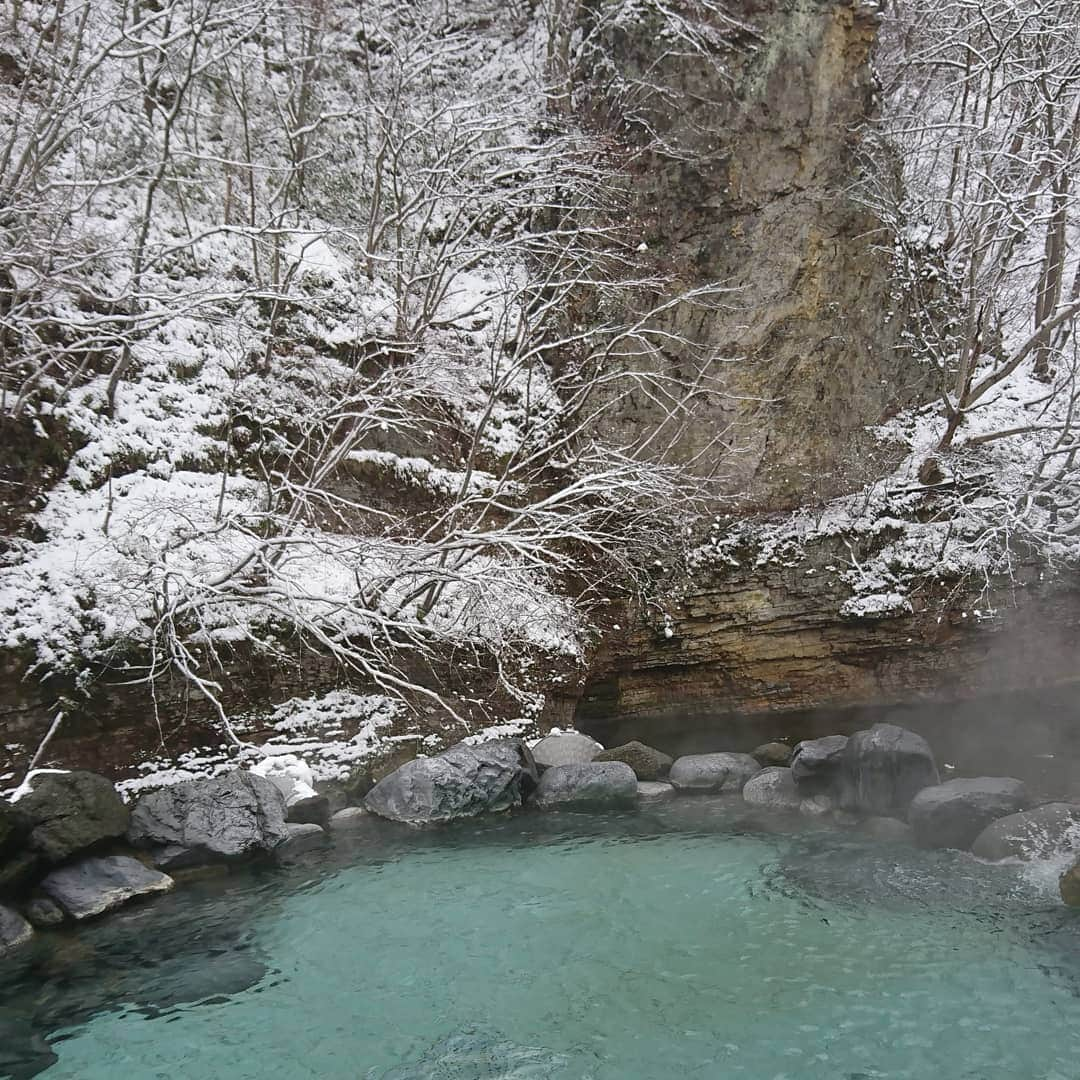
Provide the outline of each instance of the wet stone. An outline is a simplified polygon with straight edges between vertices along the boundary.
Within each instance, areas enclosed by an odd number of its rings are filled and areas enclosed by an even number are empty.
[[[797,790],[789,768],[775,766],[766,768],[746,782],[742,792],[744,800],[749,804],[777,810],[798,810],[802,800]]]
[[[677,788],[684,791],[714,793],[740,793],[745,783],[761,769],[756,760],[751,755],[732,753],[713,753],[680,757],[673,763],[669,776],[670,782]]]
[[[757,747],[750,754],[763,767],[789,767],[793,754],[793,748],[785,742],[773,741]]]
[[[280,844],[274,853],[279,857],[291,857],[321,846],[325,839],[326,833],[319,825],[311,823],[291,823],[286,826],[289,836]]]
[[[65,920],[65,914],[56,902],[47,897],[38,897],[30,901],[25,908],[26,917],[34,927],[41,929],[51,928],[62,924]]]
[[[591,762],[584,764],[554,766],[544,771],[534,798],[536,805],[546,808],[582,806],[609,806],[633,804],[637,800],[638,782],[631,767],[621,762]]]
[[[88,857],[74,864],[52,871],[41,883],[42,890],[75,920],[82,920],[103,914],[138,898],[169,891],[173,888],[173,880],[164,874],[146,867],[136,859],[128,856]]]
[[[589,737],[575,732],[568,732],[549,735],[539,741],[532,749],[533,757],[538,767],[542,769],[561,765],[586,764],[593,761],[603,749],[602,745]]]
[[[1023,809],[1029,804],[1026,786],[1020,780],[1006,777],[978,777],[952,780],[923,790],[916,795],[909,809],[908,820],[914,831],[917,842],[925,847],[968,849],[984,829],[994,821]]]
[[[128,827],[129,811],[108,778],[84,770],[65,773],[41,775],[33,779],[33,790],[15,804],[15,814],[28,834],[27,846],[52,864],[57,864],[80,852],[106,841],[122,836]]]
[[[30,923],[20,914],[11,908],[0,905],[0,955],[30,942],[33,936],[33,929]]]
[[[592,759],[597,762],[610,761],[621,761],[630,766],[634,771],[639,781],[651,782],[660,780],[668,775],[673,761],[671,757],[652,747],[637,741],[632,741],[617,747],[601,751]]]

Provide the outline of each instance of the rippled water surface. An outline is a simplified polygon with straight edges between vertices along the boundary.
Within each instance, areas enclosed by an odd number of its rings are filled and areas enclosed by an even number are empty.
[[[392,1080],[745,1078],[749,1080],[935,1080],[1077,1080],[1080,1070],[1080,932],[1037,875],[1014,868],[988,867],[957,853],[924,853],[826,829],[785,833],[725,802],[699,798],[628,816],[526,815],[419,834],[375,827],[290,866],[188,883],[172,896],[43,943],[17,967],[0,971],[0,1075],[101,1080],[187,1077],[196,1080]]]

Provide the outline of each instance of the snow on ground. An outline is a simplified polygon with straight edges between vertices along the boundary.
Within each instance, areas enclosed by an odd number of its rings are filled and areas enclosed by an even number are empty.
[[[445,748],[444,743],[454,740],[419,734],[421,728],[414,717],[411,722],[401,702],[383,695],[360,694],[341,690],[288,700],[266,715],[237,717],[235,723],[240,738],[251,739],[257,731],[261,740],[241,750],[227,744],[190,750],[173,758],[159,756],[140,764],[138,776],[119,781],[117,788],[128,801],[144,792],[187,780],[209,778],[239,767],[250,768],[259,774],[298,780],[320,791],[324,785],[344,781],[363,764],[386,753],[398,743],[420,744],[420,753],[433,753]],[[524,717],[489,725],[464,737],[468,744],[496,738],[521,737],[535,733],[534,722]]]
[[[0,566],[0,647],[32,649],[40,675],[128,664],[121,656],[177,629],[191,649],[228,641],[268,645],[289,621],[307,621],[336,639],[404,626],[406,635],[440,633],[448,643],[502,650],[538,648],[577,657],[582,649],[579,617],[558,586],[532,559],[498,548],[462,559],[420,626],[406,601],[424,567],[442,575],[447,562],[423,549],[406,519],[334,530],[307,517],[292,518],[274,483],[280,456],[357,418],[365,434],[346,457],[377,467],[391,493],[413,483],[444,499],[515,490],[492,472],[369,448],[365,437],[401,434],[421,442],[433,411],[490,457],[505,457],[544,439],[558,419],[559,400],[541,360],[519,368],[505,348],[527,280],[514,213],[542,183],[545,151],[532,132],[545,107],[538,76],[544,28],[480,0],[458,14],[490,28],[481,33],[436,23],[417,29],[398,5],[337,6],[324,28],[320,115],[312,120],[307,199],[296,209],[279,188],[288,171],[279,104],[295,92],[287,56],[276,66],[238,30],[214,78],[252,78],[248,135],[219,90],[172,133],[176,161],[153,201],[138,174],[97,182],[132,150],[151,163],[162,150],[160,119],[143,117],[144,96],[130,92],[131,61],[106,45],[123,7],[107,0],[93,7],[86,31],[87,56],[104,49],[81,108],[98,122],[49,163],[51,183],[71,202],[61,220],[65,238],[82,256],[46,289],[37,264],[16,254],[12,272],[29,295],[35,285],[74,338],[96,334],[102,315],[83,298],[124,297],[132,286],[133,238],[151,205],[138,305],[146,324],[130,336],[131,364],[108,407],[109,365],[66,382],[63,371],[42,380],[47,390],[29,409],[51,413],[71,430],[79,449],[33,522],[33,537],[13,541]],[[372,128],[362,106],[366,94],[394,94],[396,77],[420,136],[401,144],[400,205],[374,203]],[[405,323],[408,349],[393,354],[383,398],[362,397],[373,377],[359,362],[398,335]],[[287,9],[273,9],[283,40],[297,31]],[[287,312],[274,327],[270,297],[285,294]],[[355,44],[371,38],[381,46],[358,58]],[[236,163],[249,151],[258,160],[250,175]],[[241,213],[236,175],[250,180]],[[362,752],[352,739],[334,760]],[[179,768],[209,767],[197,753]],[[257,585],[265,568],[272,570],[270,591]],[[377,618],[369,618],[370,595],[380,596]],[[521,174],[527,187],[520,196],[510,182]],[[463,196],[475,183],[479,210]]]
[[[852,619],[881,619],[912,613],[911,592],[926,582],[977,581],[1011,573],[1017,564],[1032,556],[1049,562],[1075,564],[1080,557],[1080,540],[1056,531],[1048,504],[1029,497],[1036,468],[1058,438],[1054,428],[1070,408],[1069,394],[1051,394],[1051,387],[1021,367],[968,416],[950,452],[939,456],[944,479],[930,486],[919,479],[919,468],[936,448],[946,425],[938,402],[907,411],[873,431],[881,441],[901,445],[908,452],[894,472],[859,491],[817,507],[803,507],[787,515],[747,521],[718,520],[708,541],[697,550],[692,561],[700,567],[737,564],[749,549],[752,564],[804,568],[809,547],[821,541],[840,541],[848,553],[826,568],[850,593],[837,599],[839,614]],[[1026,427],[1046,428],[970,446],[966,444],[985,435]]]

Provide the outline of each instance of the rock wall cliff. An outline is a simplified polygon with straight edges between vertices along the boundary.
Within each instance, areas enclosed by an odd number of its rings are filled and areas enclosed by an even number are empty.
[[[876,107],[871,59],[877,24],[873,6],[845,0],[740,0],[730,11],[755,32],[732,40],[722,65],[690,64],[671,58],[663,34],[626,30],[612,46],[612,53],[633,73],[647,72],[668,89],[635,125],[649,130],[650,148],[636,168],[637,206],[650,256],[688,289],[716,280],[730,289],[715,311],[677,305],[667,319],[673,337],[685,337],[713,357],[718,392],[699,404],[678,451],[705,471],[724,475],[726,489],[748,507],[777,510],[852,490],[883,471],[882,451],[865,430],[920,394],[921,378],[898,378],[893,348],[898,319],[892,317],[888,237],[849,194],[857,171],[860,130]],[[651,401],[630,401],[613,422],[630,438],[661,419]],[[678,371],[686,359],[675,345],[652,361]],[[644,139],[631,122],[625,135]]]
[[[890,239],[851,196],[859,166],[859,132],[877,107],[872,69],[878,6],[842,0],[744,0],[731,8],[758,33],[731,50],[730,87],[703,86],[703,68],[664,69],[662,39],[628,35],[617,50],[635,71],[656,67],[677,91],[676,101],[708,102],[713,115],[657,107],[648,120],[668,141],[700,152],[687,163],[652,154],[639,174],[641,212],[651,221],[650,251],[677,267],[688,284],[718,278],[734,288],[722,309],[704,316],[676,309],[671,325],[730,360],[723,368],[725,394],[700,407],[679,452],[725,474],[738,519],[814,505],[883,477],[895,463],[867,429],[927,395],[927,385],[916,364],[904,365],[894,349],[905,318],[890,294]],[[1080,677],[1080,593],[1061,578],[1049,584],[1033,566],[1000,581],[939,580],[918,591],[912,610],[879,619],[844,618],[840,611],[848,591],[834,564],[851,565],[850,553],[838,536],[789,563],[744,563],[657,584],[658,604],[605,641],[577,711],[578,724],[606,741],[638,737],[676,748],[687,739],[699,748],[723,746],[736,725],[767,731],[784,716],[804,719],[816,710],[855,711],[914,703],[944,703],[1065,683]],[[619,416],[628,437],[658,418],[646,401]],[[716,134],[716,146],[705,145],[703,132]],[[659,360],[678,367],[678,354]]]

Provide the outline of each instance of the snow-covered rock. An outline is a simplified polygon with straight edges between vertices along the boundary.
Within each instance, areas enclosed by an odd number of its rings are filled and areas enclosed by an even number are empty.
[[[288,806],[300,801],[315,797],[317,793],[314,787],[314,778],[312,768],[298,755],[286,754],[270,754],[251,767],[250,771],[255,775],[267,778],[279,788]]]

